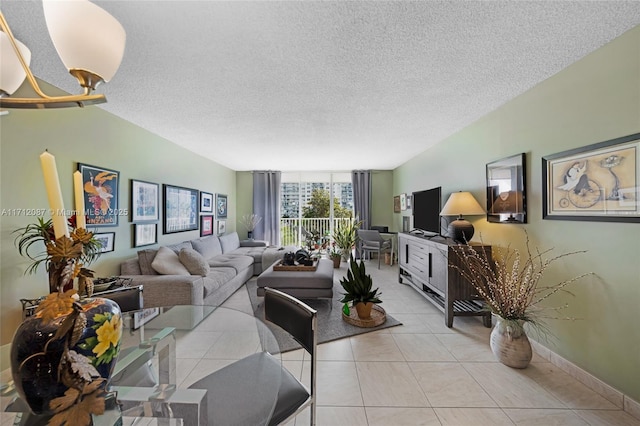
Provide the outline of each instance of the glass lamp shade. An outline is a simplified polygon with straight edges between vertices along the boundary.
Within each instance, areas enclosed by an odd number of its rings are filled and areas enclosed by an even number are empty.
[[[22,84],[26,77],[26,73],[20,62],[6,33],[0,31],[0,90],[7,95],[13,94]],[[19,50],[25,61],[28,67],[30,65],[31,53],[29,49],[22,43],[17,40],[15,40]]]
[[[90,85],[92,89],[101,81],[109,82],[115,74],[123,58],[126,39],[126,34],[123,27],[114,17],[98,6],[86,0],[43,0],[43,6],[47,27],[51,38],[60,58],[72,74],[77,77],[75,70],[92,74],[98,81]]]

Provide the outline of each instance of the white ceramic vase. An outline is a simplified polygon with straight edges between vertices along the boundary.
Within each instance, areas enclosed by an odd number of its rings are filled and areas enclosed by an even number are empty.
[[[491,333],[490,340],[490,346],[496,358],[502,363],[510,367],[522,369],[528,366],[532,358],[533,353],[532,348],[523,326],[523,321],[513,320],[508,320],[498,317],[496,323]]]

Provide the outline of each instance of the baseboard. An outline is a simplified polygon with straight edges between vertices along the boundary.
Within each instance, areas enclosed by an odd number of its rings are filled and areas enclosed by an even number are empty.
[[[639,420],[640,420],[640,402],[636,401],[579,367],[554,352],[540,343],[530,339],[533,348],[537,355],[547,360],[562,370],[618,407]]]

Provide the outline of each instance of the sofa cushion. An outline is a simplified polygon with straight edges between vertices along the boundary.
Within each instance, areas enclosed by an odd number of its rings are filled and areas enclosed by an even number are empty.
[[[231,267],[235,269],[238,273],[252,266],[254,261],[252,257],[248,256],[241,255],[235,254],[222,254],[224,255],[217,256],[209,260],[209,264],[212,268],[221,267]]]
[[[217,267],[211,269],[208,275],[203,279],[204,287],[204,297],[205,299],[234,278],[237,274],[235,269],[231,267]]]
[[[223,254],[226,254],[239,248],[240,246],[239,237],[236,231],[228,234],[219,237],[220,242],[222,249]]]
[[[151,265],[157,253],[158,249],[146,249],[138,251],[138,260],[140,268],[141,275],[158,275],[158,273],[153,269]]]
[[[185,266],[180,261],[177,254],[172,250],[166,247],[160,247],[151,265],[154,270],[160,274],[165,275],[191,275]]]
[[[262,263],[262,256],[265,250],[265,247],[241,247],[233,251],[233,254],[240,254],[250,256],[254,259],[254,263]]]
[[[191,241],[193,248],[197,251],[206,259],[210,259],[214,257],[222,254],[222,248],[219,240],[217,236],[210,236],[206,237],[195,239]]]
[[[210,268],[207,262],[203,256],[198,252],[192,248],[182,248],[179,253],[178,257],[181,263],[186,267],[189,272],[193,275],[207,276],[210,270]]]
[[[165,246],[173,251],[177,254],[179,254],[180,250],[183,248],[193,248],[191,242],[189,241],[185,241],[183,242],[169,245]]]

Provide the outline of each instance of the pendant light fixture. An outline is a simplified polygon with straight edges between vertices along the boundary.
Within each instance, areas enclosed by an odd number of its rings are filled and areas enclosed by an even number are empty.
[[[42,91],[29,67],[31,55],[28,48],[14,37],[4,15],[0,11],[0,53],[2,57],[0,72],[0,108],[59,108],[92,105],[106,102],[106,97],[102,94],[92,94],[99,83],[109,81],[115,74],[123,58],[126,39],[126,34],[121,24],[112,16],[101,8],[87,0],[43,0],[44,14],[48,31],[59,56],[71,75],[75,76],[84,92],[78,95],[49,96]],[[11,96],[23,82],[26,77],[36,96],[29,98],[16,98]]]

